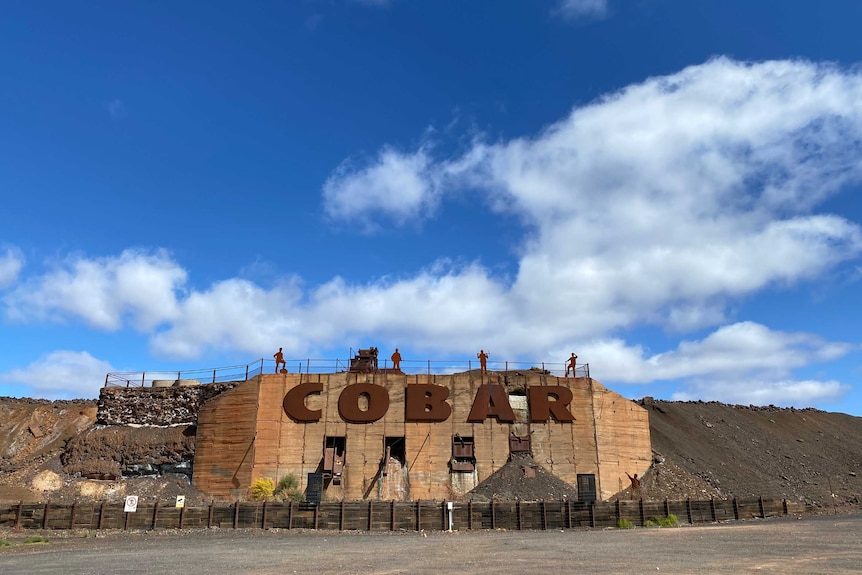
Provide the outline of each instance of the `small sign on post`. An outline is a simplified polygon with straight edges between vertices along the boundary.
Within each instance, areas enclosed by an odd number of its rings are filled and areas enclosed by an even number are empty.
[[[131,513],[135,512],[138,504],[138,496],[133,495],[125,496],[124,512]]]
[[[183,508],[185,503],[185,496],[183,495],[178,495],[176,498],[176,502],[175,507],[178,508]]]

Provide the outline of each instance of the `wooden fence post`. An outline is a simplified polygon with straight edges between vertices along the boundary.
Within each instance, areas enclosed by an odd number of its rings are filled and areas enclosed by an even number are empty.
[[[491,530],[496,529],[496,514],[495,503],[496,503],[495,499],[492,499],[491,504]]]
[[[130,518],[130,512],[125,512],[124,531],[127,531],[129,526]]]
[[[595,515],[595,501],[591,501],[589,505],[589,512],[590,524],[591,528],[595,528],[596,526]]]
[[[788,515],[788,510],[787,499],[785,498],[783,499],[782,500],[782,507],[783,515]]]
[[[766,518],[765,509],[762,495],[760,496],[759,497],[759,506],[760,514],[761,518]]]
[[[261,529],[265,530],[266,529],[267,509],[267,502],[265,499],[262,505],[262,512]]]
[[[314,506],[313,519],[313,526],[314,530],[318,530],[319,520],[319,509],[320,505],[318,504]]]
[[[516,500],[517,520],[517,526],[518,530],[522,530],[523,529],[522,522],[522,509],[521,502],[519,499],[517,502]]]
[[[419,531],[421,530],[421,500],[417,500],[419,501],[416,501],[416,530]]]
[[[293,512],[293,508],[294,502],[290,500],[288,507],[288,525],[287,529],[290,530],[292,527]]]
[[[644,506],[643,498],[639,498],[639,510],[640,526],[644,526],[645,525],[645,521]]]
[[[103,500],[100,505],[99,512],[99,516],[97,528],[98,530],[102,530],[103,528],[104,515],[105,501]]]
[[[235,501],[234,509],[233,528],[236,529],[238,528],[239,516],[239,500]]]
[[[20,528],[21,521],[23,512],[23,501],[19,501],[19,503],[17,509],[15,525],[16,530]]]
[[[618,524],[621,518],[621,503],[619,499],[617,499],[615,506],[615,516],[617,524]]]
[[[214,502],[212,499],[211,502],[209,506],[208,515],[208,528],[212,528],[213,526],[214,512]]]
[[[547,528],[547,515],[546,504],[544,500],[541,501],[542,521],[542,530],[546,530]]]
[[[181,531],[184,527],[184,524],[185,506],[184,506],[180,508],[179,517],[179,525],[178,527]]]
[[[566,525],[568,529],[572,529],[571,506],[571,500],[567,499],[565,502],[566,516]]]
[[[344,527],[344,521],[345,503],[343,499],[342,499],[340,503],[339,524],[339,531],[343,531]]]
[[[395,531],[395,502],[393,499],[390,504],[390,531]]]
[[[693,524],[692,510],[690,498],[687,498],[686,501],[687,515],[689,524]]]
[[[158,500],[156,500],[154,505],[152,519],[151,530],[155,530],[156,529],[157,521],[157,516],[159,505]]]
[[[664,503],[664,507],[665,517],[669,517],[670,513],[669,502],[667,497],[666,496]]]
[[[740,518],[738,500],[735,496],[733,499],[734,518],[735,520],[739,520]]]
[[[75,524],[75,518],[76,512],[77,500],[74,500],[72,506],[71,505],[70,520],[70,529],[74,530]]]
[[[50,500],[49,500],[45,503],[43,515],[42,528],[43,530],[48,528],[48,516],[50,508]]]
[[[368,519],[367,530],[370,532],[372,529],[373,507],[373,500],[369,500],[368,511]]]
[[[472,530],[473,529],[473,525],[472,504],[473,504],[472,499],[468,501],[468,530]]]

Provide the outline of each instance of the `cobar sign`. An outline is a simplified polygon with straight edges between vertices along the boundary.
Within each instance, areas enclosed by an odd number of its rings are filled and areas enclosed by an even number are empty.
[[[370,423],[381,419],[390,408],[390,398],[386,387],[368,383],[357,383],[346,386],[338,397],[338,413],[348,423]],[[449,388],[434,384],[408,384],[405,389],[405,422],[444,422],[451,416],[452,408],[448,402]],[[530,422],[547,422],[552,418],[559,422],[570,422],[575,420],[569,408],[574,395],[569,388],[562,386],[527,386],[527,392]],[[496,418],[499,423],[515,423],[515,414],[509,402],[504,386],[497,384],[480,385],[467,418],[467,423],[482,423],[489,418]],[[305,423],[318,422],[322,416],[322,409],[310,409],[306,403],[308,397],[321,394],[323,383],[302,383],[288,391],[283,400],[283,411],[294,421]]]

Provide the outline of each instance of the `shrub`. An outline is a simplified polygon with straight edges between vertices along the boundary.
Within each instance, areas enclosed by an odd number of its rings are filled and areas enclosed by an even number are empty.
[[[283,499],[294,501],[304,501],[304,494],[300,491],[298,479],[293,474],[288,474],[280,479],[274,491],[274,495],[279,496]]]
[[[23,543],[27,544],[38,543],[47,543],[48,539],[44,537],[40,536],[32,536],[25,539]]]
[[[11,546],[11,545],[12,544],[5,540],[0,540],[0,547],[4,547]]]
[[[622,529],[630,529],[634,527],[633,523],[629,520],[624,518],[620,518],[617,522],[617,528]]]
[[[275,483],[273,479],[265,477],[261,477],[253,482],[250,489],[252,499],[258,501],[265,500],[274,496],[275,487]]]
[[[671,514],[666,517],[662,519],[659,519],[659,524],[663,527],[678,527],[680,523],[678,518],[675,514]]]
[[[661,519],[656,519],[652,518],[646,520],[644,526],[647,527],[656,527],[660,526]]]

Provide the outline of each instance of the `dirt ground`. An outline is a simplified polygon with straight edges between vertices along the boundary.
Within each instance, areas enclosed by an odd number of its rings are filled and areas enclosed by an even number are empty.
[[[862,560],[862,514],[748,521],[695,527],[523,532],[488,531],[461,533],[358,533],[240,530],[163,531],[135,533],[47,532],[47,543],[24,544],[24,538],[34,533],[0,533],[0,537],[13,545],[0,548],[0,572],[11,575],[73,574],[102,575],[183,573],[187,575],[222,573],[257,575],[306,574],[310,575],[387,574],[433,575],[441,573],[490,574],[526,572],[618,574],[623,573],[769,573],[841,574],[858,573]]]

